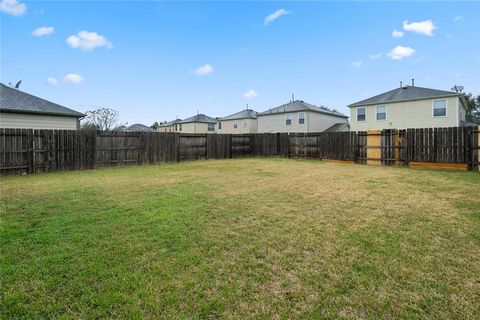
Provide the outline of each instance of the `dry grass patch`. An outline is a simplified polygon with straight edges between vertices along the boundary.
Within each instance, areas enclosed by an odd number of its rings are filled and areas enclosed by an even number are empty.
[[[3,318],[31,318],[40,317],[91,318],[95,317],[196,318],[449,318],[474,319],[480,317],[480,196],[480,175],[476,173],[427,171],[282,159],[244,159],[198,162],[2,178],[1,234],[1,268],[2,288],[0,313]]]

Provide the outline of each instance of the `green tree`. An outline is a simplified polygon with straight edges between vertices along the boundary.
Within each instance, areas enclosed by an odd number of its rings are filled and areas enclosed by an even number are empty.
[[[158,128],[160,125],[156,120],[150,127],[154,129],[158,129]]]
[[[466,94],[465,92],[463,95],[467,104],[466,119],[469,122],[479,123],[480,121],[480,95],[475,96],[471,93]]]

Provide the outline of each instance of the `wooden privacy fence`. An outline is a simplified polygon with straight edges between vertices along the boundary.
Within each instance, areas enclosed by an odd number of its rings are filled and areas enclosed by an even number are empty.
[[[133,164],[141,165],[201,159],[221,159],[251,156],[274,156],[316,159],[327,159],[374,165],[391,165],[468,170],[475,170],[479,169],[480,150],[479,146],[480,136],[478,127],[455,127],[447,128],[369,131],[365,132],[313,133],[218,134],[199,134],[79,131],[16,129],[0,129],[0,175],[88,169]]]

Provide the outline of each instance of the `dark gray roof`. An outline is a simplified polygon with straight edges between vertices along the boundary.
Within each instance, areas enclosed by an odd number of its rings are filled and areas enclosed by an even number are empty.
[[[301,100],[296,100],[280,106],[279,106],[257,114],[257,116],[261,116],[279,113],[286,113],[304,111],[311,111],[330,115],[345,118],[349,117],[337,111],[333,111],[328,109],[324,107],[317,107]]]
[[[242,119],[256,119],[257,117],[257,112],[253,110],[249,109],[246,109],[241,111],[225,117],[218,119],[221,121],[231,120]]]
[[[337,132],[345,127],[349,127],[347,128],[350,129],[350,126],[348,122],[344,122],[342,123],[337,123],[325,130],[324,132]]]
[[[24,92],[10,87],[0,83],[0,109],[2,112],[29,113],[43,114],[54,115],[71,116],[79,118],[85,116],[84,114],[62,106]]]
[[[457,96],[462,94],[460,93],[426,88],[414,86],[403,86],[390,91],[371,97],[367,99],[350,104],[349,107],[368,105],[385,103],[392,102],[396,102],[418,100],[451,96]]]
[[[141,124],[133,124],[124,129],[124,131],[132,131],[139,132],[137,131],[146,132],[152,132],[156,131],[152,128],[148,126]]]
[[[173,125],[183,120],[179,119],[176,119],[168,122],[166,122],[164,123],[159,125],[159,127],[164,127]]]
[[[215,119],[210,117],[203,114],[198,114],[194,116],[178,122],[179,123],[195,123],[193,122],[202,123],[215,123],[218,121]]]

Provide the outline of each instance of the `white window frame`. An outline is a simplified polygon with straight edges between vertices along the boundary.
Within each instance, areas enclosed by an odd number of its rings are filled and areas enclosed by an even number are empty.
[[[355,117],[356,122],[366,122],[367,118],[367,108],[365,107],[356,107],[356,119]],[[365,119],[363,120],[358,120],[358,110],[363,108],[365,111]]]
[[[305,112],[299,112],[298,115],[298,124],[301,125],[305,125]],[[300,119],[302,119],[303,119],[303,123],[300,123]],[[303,115],[303,117],[301,118],[300,115]]]
[[[286,113],[285,116],[285,125],[290,126],[292,125],[293,117],[292,113]],[[287,124],[287,120],[290,120],[290,124]]]
[[[215,124],[213,123],[208,123],[207,126],[207,131],[215,131]]]
[[[434,99],[436,100],[432,100],[432,118],[447,118],[448,116],[448,99]],[[445,101],[445,115],[443,116],[435,116],[435,102],[437,101]]]
[[[377,121],[387,121],[388,117],[387,109],[387,105],[377,105],[376,108],[375,112],[376,120]],[[384,107],[385,109],[385,119],[378,119],[378,108],[380,107]]]
[[[246,119],[244,119],[243,124],[243,128],[248,128],[248,120]]]
[[[233,123],[233,128],[236,129],[238,128],[238,123],[239,122],[235,121]]]

